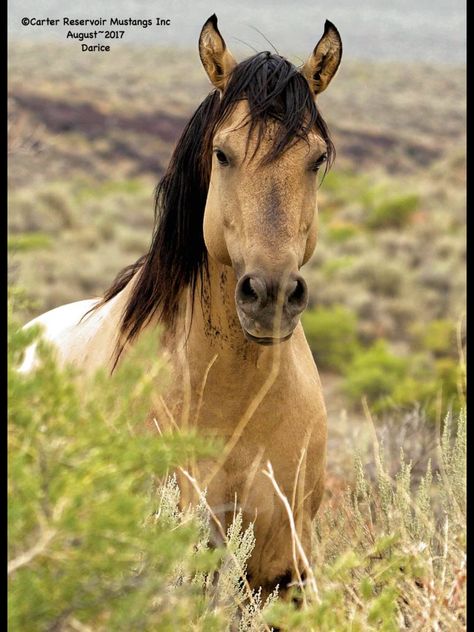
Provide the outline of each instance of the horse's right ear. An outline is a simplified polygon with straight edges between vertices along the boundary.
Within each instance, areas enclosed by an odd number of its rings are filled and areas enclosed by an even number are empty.
[[[325,27],[323,35],[315,47],[312,54],[304,65],[301,71],[307,80],[311,89],[315,96],[325,90],[336,73],[342,57],[342,43],[340,35],[336,27],[330,21],[326,20]]]
[[[209,78],[215,87],[222,91],[225,87],[230,73],[237,63],[228,49],[217,27],[217,18],[214,13],[206,22],[203,27],[199,39],[199,52],[202,63]]]

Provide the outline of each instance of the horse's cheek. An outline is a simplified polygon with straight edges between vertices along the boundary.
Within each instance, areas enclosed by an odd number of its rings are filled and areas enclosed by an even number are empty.
[[[303,260],[301,265],[304,265],[311,257],[316,247],[317,241],[317,226],[316,222],[314,222],[308,234],[306,242],[305,251],[303,256]]]
[[[205,244],[209,255],[217,261],[225,265],[230,266],[232,265],[231,259],[228,250],[225,239],[222,223],[218,218],[214,217],[215,213],[206,211],[204,218],[204,223],[203,227]]]

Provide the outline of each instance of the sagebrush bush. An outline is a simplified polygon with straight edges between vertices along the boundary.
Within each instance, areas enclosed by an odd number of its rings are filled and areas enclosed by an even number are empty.
[[[341,306],[330,308],[320,307],[305,311],[302,317],[302,322],[308,343],[315,356],[318,367],[323,370],[342,370],[351,359],[357,348],[356,320],[353,313]]]
[[[25,375],[17,372],[25,348],[38,336],[34,329],[20,330],[11,319],[9,335],[9,526],[9,629],[28,632],[48,630],[145,631],[269,631],[276,625],[287,630],[366,631],[412,629],[457,629],[464,624],[465,592],[464,544],[466,432],[464,413],[446,420],[439,448],[441,468],[433,472],[430,464],[415,487],[411,479],[411,466],[402,453],[397,476],[391,479],[383,462],[383,450],[375,450],[375,480],[368,477],[360,459],[356,461],[356,485],[322,509],[315,524],[314,585],[300,588],[298,610],[292,602],[281,602],[275,593],[263,604],[258,590],[250,592],[242,578],[254,541],[253,530],[238,511],[224,536],[224,546],[211,546],[211,522],[216,519],[207,505],[204,489],[197,506],[180,507],[180,491],[171,470],[190,457],[211,456],[218,448],[194,435],[148,435],[139,431],[159,382],[166,388],[166,371],[159,361],[149,359],[149,343],[146,339],[112,379],[99,372],[92,382],[84,382],[69,371],[58,371],[49,349],[40,343],[41,364],[35,372]]]
[[[16,253],[24,251],[29,252],[37,250],[42,250],[50,248],[51,244],[51,237],[40,232],[34,232],[32,233],[21,233],[13,235],[8,238],[8,249],[10,253]]]
[[[354,261],[354,265],[344,271],[344,275],[347,280],[356,283],[360,283],[376,296],[379,295],[390,297],[395,297],[399,296],[403,287],[405,274],[404,269],[396,260],[389,260],[380,252],[375,252],[369,254]]]
[[[431,352],[436,356],[449,356],[453,354],[457,357],[456,340],[456,327],[453,321],[445,319],[437,319],[425,324],[417,323],[413,324],[410,332],[413,336],[418,347]]]
[[[368,227],[372,229],[393,228],[401,228],[407,224],[418,207],[419,203],[419,197],[415,194],[404,194],[402,195],[390,196],[378,202],[369,205],[366,221]]]
[[[190,569],[207,569],[207,553],[192,555],[198,533],[194,524],[188,520],[171,533],[164,522],[155,521],[152,528],[143,528],[151,511],[150,499],[153,477],[160,476],[192,454],[212,454],[212,446],[196,437],[180,435],[150,437],[135,429],[142,426],[162,371],[160,364],[143,362],[144,348],[111,379],[99,374],[93,383],[80,386],[69,373],[58,370],[48,349],[40,344],[41,366],[33,373],[24,376],[17,371],[24,348],[38,336],[34,329],[18,331],[12,322],[9,341],[9,552],[10,562],[9,625],[12,630],[72,629],[74,620],[101,629],[133,630],[175,629],[175,621],[190,616],[189,608],[198,606],[198,600],[188,595],[178,611],[164,600],[170,574],[178,561],[184,560]],[[162,592],[162,607],[159,611],[153,604]]]
[[[340,243],[344,243],[352,238],[360,232],[360,227],[353,222],[341,220],[337,220],[331,222],[328,226],[326,234],[329,240],[333,242]]]
[[[392,394],[397,385],[405,376],[407,369],[407,361],[391,352],[384,341],[379,340],[370,347],[360,352],[346,369],[345,374],[346,379],[345,384],[346,393],[355,401],[359,401],[365,396],[375,411],[381,410]]]
[[[343,492],[319,513],[315,523],[316,537],[314,548],[315,570],[318,592],[301,610],[278,601],[271,607],[267,620],[289,630],[326,632],[424,630],[465,630],[466,584],[466,509],[465,504],[466,416],[462,413],[455,419],[446,417],[442,436],[438,438],[440,468],[434,471],[430,461],[426,464],[424,474],[414,482],[411,472],[412,466],[401,449],[398,468],[393,478],[389,475],[385,463],[385,451],[374,436],[374,479],[367,475],[367,466],[359,456],[355,456],[355,485]]]
[[[352,362],[346,365],[344,372],[345,378],[343,388],[354,404],[359,404],[365,397],[375,413],[379,413],[395,407],[410,408],[417,403],[421,404],[431,421],[438,420],[449,411],[459,412],[465,404],[465,375],[463,363],[459,358],[454,359],[451,355],[434,358],[423,352],[400,355],[393,353],[384,340],[379,340],[365,348],[360,347],[358,352],[353,355]]]

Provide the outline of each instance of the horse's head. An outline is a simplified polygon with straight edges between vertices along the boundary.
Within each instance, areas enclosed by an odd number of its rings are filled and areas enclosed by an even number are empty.
[[[262,344],[270,344],[290,337],[307,302],[307,287],[299,271],[314,251],[317,237],[317,172],[321,166],[330,164],[334,151],[327,128],[315,103],[316,96],[328,86],[340,63],[342,48],[339,32],[330,22],[326,22],[324,33],[308,60],[300,70],[279,55],[263,52],[237,64],[217,29],[217,18],[213,16],[204,24],[199,41],[199,51],[205,70],[216,89],[202,102],[184,129],[171,158],[169,167],[157,186],[155,228],[149,251],[134,264],[121,272],[106,293],[102,304],[115,296],[134,280],[120,324],[124,340],[132,340],[154,316],[170,330],[175,329],[183,295],[194,299],[196,288],[201,287],[208,257],[233,268],[237,279],[235,300],[238,317],[247,338]],[[117,358],[124,347],[119,343]],[[183,294],[188,287],[192,294]]]
[[[301,71],[277,54],[260,53],[239,64],[233,58],[217,28],[217,20],[214,15],[203,26],[199,43],[200,56],[208,76],[219,92],[207,145],[212,161],[207,165],[209,184],[204,216],[204,237],[208,253],[216,260],[233,268],[237,279],[235,300],[238,317],[247,338],[261,344],[270,344],[290,337],[308,300],[306,284],[299,271],[313,253],[317,239],[317,206],[318,170],[332,160],[333,148],[326,126],[315,103],[316,96],[326,88],[338,68],[342,52],[341,40],[336,28],[326,21],[325,32]]]

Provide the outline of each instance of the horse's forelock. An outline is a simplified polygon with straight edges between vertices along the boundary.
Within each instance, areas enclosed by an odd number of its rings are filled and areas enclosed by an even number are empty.
[[[249,139],[255,129],[260,141],[269,123],[276,123],[277,132],[263,162],[268,163],[276,159],[299,139],[307,140],[309,132],[316,131],[326,143],[328,156],[327,167],[331,165],[335,156],[335,149],[330,137],[328,129],[305,78],[292,63],[280,56],[269,52],[261,52],[236,65],[232,72],[215,114],[210,135],[211,138],[215,131],[230,114],[237,103],[245,99],[248,107]]]

